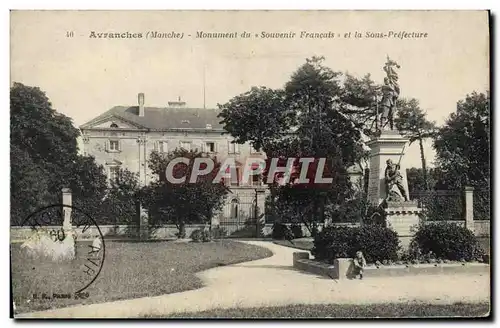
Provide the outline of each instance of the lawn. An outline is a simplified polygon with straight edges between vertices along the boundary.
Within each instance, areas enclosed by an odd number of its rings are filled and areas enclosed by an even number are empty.
[[[272,252],[264,248],[228,240],[222,240],[208,243],[182,243],[170,241],[164,242],[134,242],[120,241],[106,242],[106,254],[102,270],[98,277],[84,292],[90,295],[85,299],[75,299],[73,294],[70,299],[52,298],[53,293],[70,293],[76,285],[81,284],[81,275],[75,274],[75,267],[81,266],[81,263],[58,264],[47,261],[35,261],[25,255],[19,244],[11,244],[11,261],[12,291],[17,313],[48,309],[79,304],[88,304],[173,293],[202,287],[202,282],[196,277],[195,273],[209,268],[243,262],[272,256]],[[40,299],[42,294],[49,295],[50,299]],[[38,295],[38,299],[33,298],[34,293]]]
[[[280,245],[309,251],[314,247],[313,238],[308,237],[310,238],[304,238],[294,239],[292,245],[292,242],[285,240],[274,240],[274,243]]]
[[[207,311],[192,313],[176,313],[161,317],[161,318],[267,318],[351,318],[398,318],[421,317],[483,317],[488,315],[490,310],[490,304],[486,303],[457,303],[449,305],[426,304],[412,303],[392,303],[388,304],[355,305],[339,304],[317,305],[295,305],[271,307],[251,308],[216,309]],[[146,317],[147,318],[160,318],[160,317]]]

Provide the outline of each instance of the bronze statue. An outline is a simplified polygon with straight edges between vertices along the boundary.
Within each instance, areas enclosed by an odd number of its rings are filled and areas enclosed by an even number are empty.
[[[386,160],[387,166],[385,170],[385,181],[386,191],[387,197],[386,195],[386,200],[390,201],[394,201],[393,196],[392,198],[391,190],[393,186],[397,186],[398,189],[405,201],[409,200],[406,193],[405,189],[403,185],[403,179],[399,170],[400,169],[398,164],[394,164],[391,159]]]
[[[388,123],[390,129],[393,130],[393,116],[396,103],[400,93],[400,90],[398,82],[398,75],[395,68],[401,68],[396,62],[387,57],[387,61],[383,69],[386,73],[387,77],[384,78],[384,84],[382,87],[382,91],[383,95],[381,103],[382,110],[382,114],[380,118],[380,128],[385,129]]]

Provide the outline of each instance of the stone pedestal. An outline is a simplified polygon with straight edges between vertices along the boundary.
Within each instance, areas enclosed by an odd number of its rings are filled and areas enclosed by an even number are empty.
[[[387,214],[386,225],[397,233],[403,249],[408,249],[408,247],[414,234],[414,230],[418,225],[420,221],[419,213],[421,213],[421,209],[417,205],[417,201],[410,201],[406,202],[388,202],[385,210]]]
[[[72,230],[71,214],[72,210],[71,206],[72,204],[72,193],[70,189],[68,188],[63,188],[62,191],[62,203],[64,206],[62,207],[63,223],[63,228],[65,232],[68,232]]]
[[[149,239],[149,231],[148,214],[147,210],[141,205],[139,205],[139,236],[141,240],[145,240]]]
[[[368,201],[372,204],[378,206],[387,196],[384,183],[385,179],[386,160],[391,159],[395,165],[396,164],[400,164],[400,170],[403,180],[403,185],[408,196],[408,186],[406,173],[406,169],[400,159],[403,157],[404,153],[405,145],[408,141],[396,131],[382,131],[382,134],[377,138],[370,140],[367,144],[370,148],[370,168],[368,186]]]
[[[385,178],[386,160],[391,159],[394,164],[399,164],[399,170],[402,177],[402,183],[407,196],[409,195],[406,168],[401,160],[404,155],[405,145],[408,141],[396,131],[382,131],[381,135],[377,138],[371,140],[367,144],[370,148],[370,166],[368,188],[368,201],[372,204],[377,206],[382,204],[387,197],[387,191],[385,185]],[[406,250],[414,233],[412,229],[419,224],[420,220],[419,216],[421,209],[417,207],[417,202],[410,201],[392,202],[388,201],[384,207],[387,217],[386,224],[397,233],[402,245]]]

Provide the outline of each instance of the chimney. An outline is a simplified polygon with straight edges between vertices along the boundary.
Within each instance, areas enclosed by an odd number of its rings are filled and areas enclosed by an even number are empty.
[[[168,106],[171,107],[181,108],[186,106],[186,102],[182,101],[181,102],[181,98],[179,95],[178,101],[170,101],[168,102]]]
[[[139,93],[138,96],[138,101],[139,109],[138,114],[140,117],[144,117],[144,97],[145,99],[144,93]]]

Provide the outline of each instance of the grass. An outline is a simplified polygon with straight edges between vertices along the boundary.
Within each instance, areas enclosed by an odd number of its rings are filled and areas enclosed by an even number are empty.
[[[283,246],[295,248],[302,250],[305,250],[310,251],[313,247],[314,246],[312,238],[300,238],[298,239],[294,239],[293,241],[293,245],[290,241],[284,240],[274,240],[273,242],[276,244]]]
[[[449,305],[426,304],[412,303],[389,303],[385,304],[356,305],[338,304],[316,305],[294,305],[270,307],[249,308],[216,309],[207,311],[192,313],[175,313],[165,316],[147,316],[144,318],[261,318],[265,319],[274,318],[375,318],[398,318],[421,317],[484,317],[489,315],[490,307],[490,303],[457,303]]]
[[[47,295],[70,293],[75,290],[75,286],[81,285],[84,276],[81,272],[82,260],[78,259],[71,263],[62,264],[31,259],[20,248],[20,244],[11,244],[11,270],[13,299],[18,313],[35,311],[81,304],[89,304],[148,296],[154,296],[201,288],[203,283],[196,277],[195,273],[209,268],[243,262],[272,256],[272,252],[264,248],[228,240],[222,240],[208,243],[145,242],[106,242],[106,254],[102,270],[96,280],[84,292],[90,295],[85,299],[76,299],[72,294],[70,299],[40,299],[43,292]],[[33,294],[38,294],[38,299],[33,299]],[[82,245],[78,244],[77,253]]]

